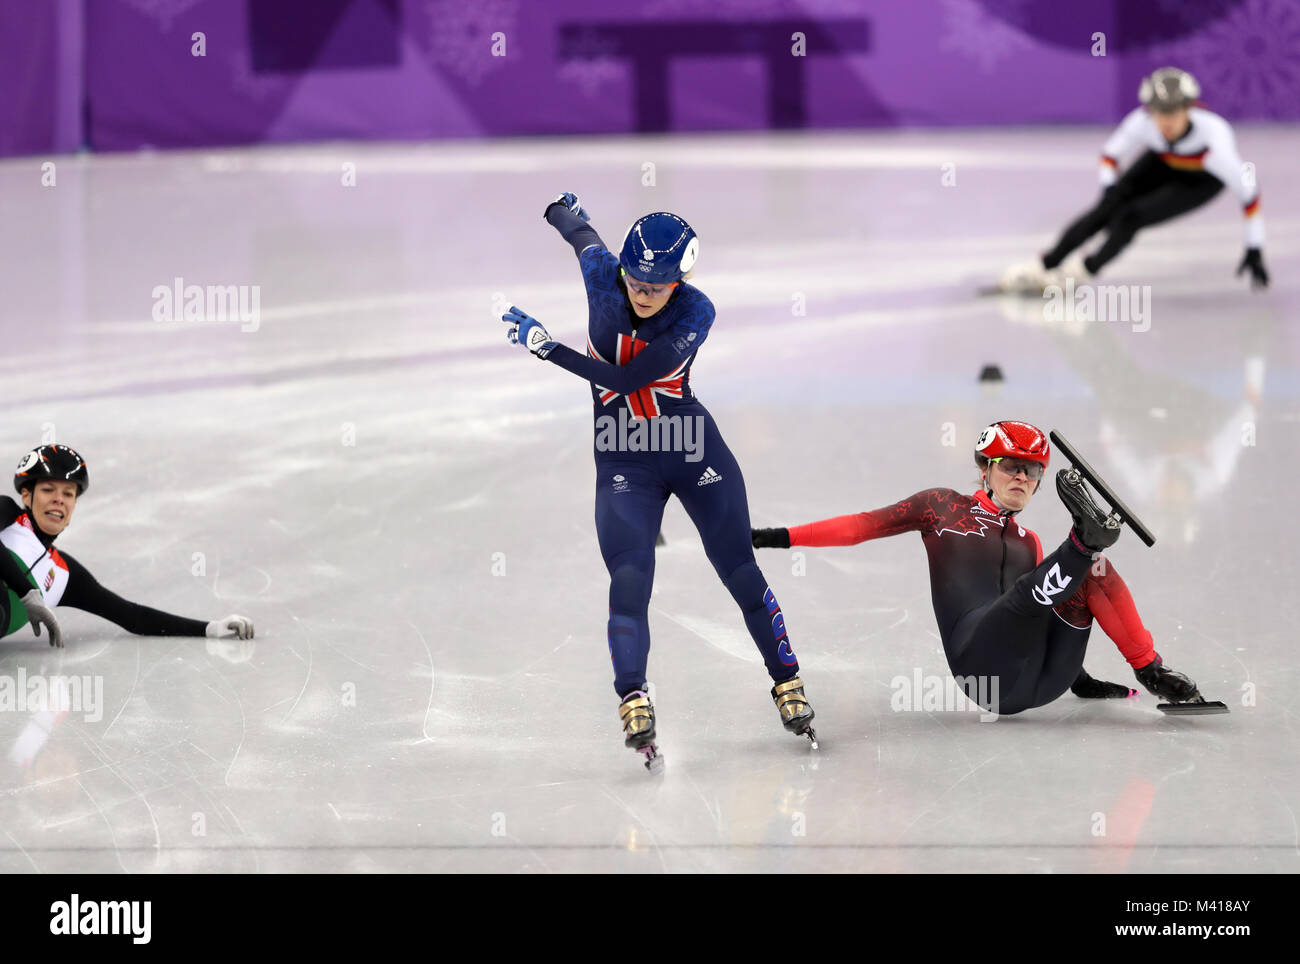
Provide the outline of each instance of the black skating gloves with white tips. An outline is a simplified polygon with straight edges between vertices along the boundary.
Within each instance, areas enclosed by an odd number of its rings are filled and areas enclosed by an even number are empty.
[[[33,588],[24,595],[21,600],[36,637],[41,636],[41,626],[44,625],[48,634],[50,647],[63,648],[61,632],[58,622],[51,608],[47,605],[41,592],[37,589]]]
[[[1240,276],[1246,270],[1250,271],[1252,287],[1258,290],[1268,287],[1269,277],[1262,260],[1262,249],[1253,247],[1247,249],[1235,275]]]
[[[1151,694],[1173,702],[1184,702],[1195,696],[1198,692],[1196,683],[1184,674],[1165,668],[1158,653],[1151,663],[1135,671],[1136,678]]]
[[[788,528],[766,528],[764,529],[751,529],[751,536],[753,548],[791,548]]]
[[[1070,688],[1075,697],[1090,699],[1125,698],[1136,695],[1136,690],[1127,686],[1111,682],[1097,680],[1081,668],[1079,675]]]

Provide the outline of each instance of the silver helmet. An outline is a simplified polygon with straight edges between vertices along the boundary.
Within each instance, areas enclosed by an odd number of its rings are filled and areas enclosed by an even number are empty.
[[[1200,96],[1200,87],[1194,77],[1185,71],[1172,67],[1164,67],[1157,70],[1142,80],[1138,94],[1140,102],[1145,106],[1157,112],[1172,112],[1192,105]]]

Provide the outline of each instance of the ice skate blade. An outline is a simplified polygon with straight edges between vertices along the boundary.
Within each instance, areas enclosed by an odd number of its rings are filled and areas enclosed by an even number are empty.
[[[1005,288],[999,285],[985,286],[976,288],[976,296],[980,297],[1037,298],[1042,298],[1042,287],[1023,287]]]
[[[1170,703],[1162,703],[1157,705],[1157,709],[1170,716],[1224,714],[1231,712],[1223,701],[1202,701],[1196,702]]]
[[[644,765],[647,771],[654,773],[660,772],[663,768],[664,762],[663,756],[659,753],[656,745],[652,744],[651,745],[637,749],[637,752],[645,756]]]
[[[815,731],[810,725],[809,727],[800,734],[809,738],[812,750],[819,750],[819,745]]]
[[[1155,537],[1090,465],[1061,434],[1052,429],[1049,433],[1049,438],[1057,447],[1071,465],[1071,479],[1075,472],[1085,481],[1092,485],[1111,508],[1111,514],[1130,527],[1142,542],[1149,547],[1154,545]]]

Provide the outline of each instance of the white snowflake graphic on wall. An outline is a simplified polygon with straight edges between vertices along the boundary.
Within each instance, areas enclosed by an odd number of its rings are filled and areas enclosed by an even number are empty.
[[[1300,7],[1291,0],[1247,0],[1222,19],[1206,27],[1203,31],[1182,41],[1152,48],[1149,52],[1152,65],[1170,64],[1190,71],[1199,80],[1207,106],[1225,116],[1285,118],[1291,116],[1300,93]]]
[[[627,75],[628,69],[624,61],[614,55],[616,47],[613,41],[603,38],[595,31],[589,28],[581,31],[567,49],[566,58],[558,70],[558,76],[566,82],[576,85],[586,100],[595,99],[606,87]]]
[[[478,86],[487,74],[504,67],[508,57],[518,55],[517,0],[429,0],[426,6],[430,27],[428,47],[431,61],[446,72],[473,86]],[[493,57],[492,52],[492,35],[499,32],[506,35],[506,57]]]
[[[941,0],[944,11],[943,27],[945,31],[939,41],[939,49],[951,51],[978,64],[980,71],[985,74],[992,73],[1007,58],[1033,49],[1034,43],[1020,31],[992,15],[974,0]]]

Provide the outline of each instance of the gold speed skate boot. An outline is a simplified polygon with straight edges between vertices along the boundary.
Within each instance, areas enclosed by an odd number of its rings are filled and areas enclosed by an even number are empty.
[[[619,714],[625,737],[625,746],[632,748],[645,756],[644,764],[647,770],[655,771],[662,767],[663,760],[654,741],[656,737],[654,708],[647,693],[641,690],[635,690],[625,695],[619,707]]]
[[[803,682],[800,677],[796,676],[773,686],[771,694],[780,714],[783,726],[789,731],[797,735],[804,735],[809,738],[813,749],[818,749],[817,737],[811,725],[815,714],[804,693]]]

